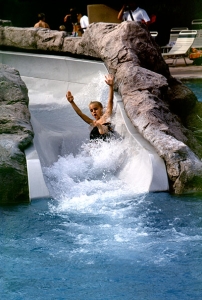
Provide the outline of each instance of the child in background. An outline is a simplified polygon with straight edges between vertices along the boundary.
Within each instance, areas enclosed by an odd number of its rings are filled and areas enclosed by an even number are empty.
[[[33,26],[36,28],[42,27],[43,28],[49,28],[50,29],[49,25],[45,22],[45,14],[43,13],[39,13],[38,15],[38,19],[39,21]]]

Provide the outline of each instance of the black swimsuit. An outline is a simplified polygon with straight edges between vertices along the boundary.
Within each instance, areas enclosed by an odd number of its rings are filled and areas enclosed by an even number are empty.
[[[103,139],[101,140],[105,141],[109,138],[110,138],[112,132],[113,134],[113,130],[111,124],[111,123],[103,123],[105,124],[101,124],[107,126],[108,130],[108,132],[104,134],[100,134],[97,126],[92,129],[90,133],[90,140],[97,139]]]

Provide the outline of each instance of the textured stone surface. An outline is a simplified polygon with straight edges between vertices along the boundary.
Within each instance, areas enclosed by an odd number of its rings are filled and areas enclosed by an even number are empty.
[[[202,190],[202,164],[200,159],[202,156],[202,146],[189,129],[185,128],[185,124],[187,124],[189,119],[189,114],[192,113],[192,120],[196,115],[195,107],[200,106],[194,94],[185,86],[179,81],[173,78],[170,74],[168,67],[163,59],[159,48],[144,25],[133,22],[123,22],[120,24],[98,23],[91,23],[81,38],[66,37],[63,33],[46,29],[24,28],[4,27],[0,27],[1,46],[10,46],[25,49],[52,51],[89,57],[89,56],[102,59],[109,71],[115,75],[115,88],[121,94],[125,107],[126,112],[134,125],[139,131],[156,149],[159,155],[164,159],[170,181],[171,190],[177,193],[189,192]]]
[[[0,63],[0,204],[15,204],[29,201],[28,181],[25,156],[23,150],[29,145],[33,138],[33,132],[30,121],[30,114],[28,108],[28,92],[26,87],[20,76],[18,71]]]

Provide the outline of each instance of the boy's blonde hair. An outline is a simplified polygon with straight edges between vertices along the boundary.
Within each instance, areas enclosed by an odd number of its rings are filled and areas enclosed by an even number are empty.
[[[89,108],[91,104],[96,104],[102,108],[103,108],[103,106],[101,102],[97,101],[91,101],[89,104]]]

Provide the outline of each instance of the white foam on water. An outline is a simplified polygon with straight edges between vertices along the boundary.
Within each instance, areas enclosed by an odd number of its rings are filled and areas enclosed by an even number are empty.
[[[127,139],[113,139],[109,142],[99,141],[91,143],[84,143],[81,148],[79,153],[75,155],[71,153],[58,159],[52,166],[43,169],[48,187],[51,194],[55,200],[49,206],[50,214],[57,215],[63,218],[62,226],[66,228],[66,234],[71,236],[73,243],[78,246],[71,251],[70,250],[68,255],[75,255],[83,253],[94,253],[106,250],[118,254],[120,250],[124,254],[127,243],[129,248],[134,241],[147,235],[146,231],[141,225],[142,216],[130,215],[135,206],[140,204],[146,195],[138,194],[136,188],[128,185],[118,178],[121,169],[128,157],[129,152],[128,149],[129,145]],[[128,226],[127,222],[137,223],[134,227]]]
[[[113,139],[109,142],[105,142],[101,141],[85,143],[82,145],[81,150],[77,155],[70,154],[60,158],[50,167],[44,168],[44,172],[51,195],[60,202],[64,209],[75,209],[79,210],[91,206],[97,202],[103,202],[112,201],[112,199],[120,199],[134,196],[137,192],[136,187],[129,186],[118,178],[119,173],[122,167],[128,159],[128,153],[129,146],[127,140],[123,139]]]
[[[54,216],[60,216],[61,220],[61,227],[73,244],[73,248],[71,249],[65,247],[58,252],[54,250],[54,255],[64,255],[72,259],[74,258],[86,264],[95,264],[97,254],[104,253],[115,259],[121,259],[133,261],[138,261],[146,265],[150,263],[163,266],[180,255],[185,255],[183,251],[182,244],[187,243],[188,236],[173,231],[173,227],[159,230],[152,228],[153,219],[149,219],[150,211],[148,198],[145,202],[145,193],[139,193],[137,185],[131,186],[119,179],[119,175],[123,167],[130,156],[130,145],[127,139],[113,139],[109,142],[98,141],[97,143],[83,143],[79,153],[75,155],[71,153],[60,158],[52,166],[44,168],[44,172],[49,189],[54,200],[49,205],[49,211]],[[155,214],[159,213],[155,210]]]

